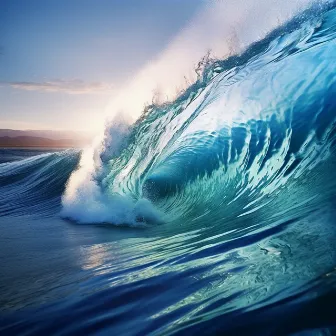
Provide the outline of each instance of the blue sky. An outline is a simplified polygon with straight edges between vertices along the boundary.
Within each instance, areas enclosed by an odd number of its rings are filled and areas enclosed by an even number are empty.
[[[95,127],[95,120],[101,118],[114,90],[121,86],[163,50],[187,25],[200,9],[204,1],[200,0],[39,0],[0,0],[0,128],[33,129],[60,129],[89,130]]]

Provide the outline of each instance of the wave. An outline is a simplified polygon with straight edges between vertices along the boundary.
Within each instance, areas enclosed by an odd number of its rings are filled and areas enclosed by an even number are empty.
[[[49,153],[38,155],[25,159],[12,162],[7,162],[0,164],[0,184],[1,188],[0,201],[0,216],[45,216],[58,214],[61,209],[60,203],[62,194],[65,190],[67,180],[71,174],[76,168],[78,163],[80,152],[73,150],[69,150],[63,152]]]
[[[62,216],[80,223],[108,223],[116,225],[142,226],[180,221],[220,222],[227,217],[241,217],[259,210],[271,202],[283,189],[290,188],[296,179],[304,180],[306,175],[323,162],[332,160],[335,144],[335,84],[332,58],[335,52],[335,11],[333,3],[314,6],[272,32],[264,39],[251,45],[244,53],[221,60],[204,58],[196,70],[197,80],[172,102],[148,106],[134,125],[123,115],[118,116],[106,127],[104,137],[87,150],[46,154],[15,162],[0,164],[0,182],[1,188],[0,215],[53,215],[60,211]],[[307,192],[305,198],[309,200],[314,196]]]
[[[303,177],[316,166],[328,159],[333,152],[335,143],[335,99],[336,87],[332,57],[335,53],[335,11],[330,3],[324,6],[314,6],[287,24],[270,33],[266,38],[252,45],[243,53],[224,60],[209,60],[202,64],[202,71],[198,71],[198,80],[173,102],[149,106],[133,126],[122,116],[118,116],[106,129],[103,141],[83,154],[79,170],[71,176],[63,201],[62,215],[82,223],[102,223],[138,225],[185,220],[220,221],[229,209],[236,208],[235,216],[241,216],[258,210],[270,201],[270,195],[275,195],[294,180]]]

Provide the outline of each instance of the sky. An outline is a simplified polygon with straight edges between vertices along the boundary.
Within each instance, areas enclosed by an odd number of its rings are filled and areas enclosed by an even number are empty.
[[[100,133],[105,127],[105,120],[125,116],[132,122],[140,115],[145,104],[151,102],[154,93],[160,93],[166,99],[173,99],[177,92],[195,79],[195,66],[210,49],[213,57],[224,58],[233,53],[240,53],[250,44],[261,39],[273,29],[292,17],[315,1],[327,0],[43,0],[0,0],[0,128],[25,129],[43,129],[85,131]]]
[[[92,131],[98,128],[115,93],[160,54],[185,28],[204,4],[204,0],[37,0],[0,0],[0,128],[25,129],[85,130]]]

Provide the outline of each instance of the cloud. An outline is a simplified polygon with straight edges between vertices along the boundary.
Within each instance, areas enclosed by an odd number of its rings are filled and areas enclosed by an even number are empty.
[[[0,83],[0,86],[9,86],[13,88],[18,89],[30,91],[55,92],[70,94],[90,94],[111,93],[112,86],[102,82],[93,82],[89,83],[81,80],[75,79],[77,80],[56,80],[41,82],[4,82]]]

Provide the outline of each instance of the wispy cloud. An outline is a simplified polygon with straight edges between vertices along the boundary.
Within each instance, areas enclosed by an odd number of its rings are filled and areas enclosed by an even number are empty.
[[[77,79],[75,80],[56,80],[40,82],[24,82],[26,81],[18,82],[0,82],[0,86],[9,86],[13,88],[18,89],[30,91],[56,92],[71,94],[91,94],[110,93],[112,90],[112,86],[106,83],[100,82],[86,82],[82,80]]]

